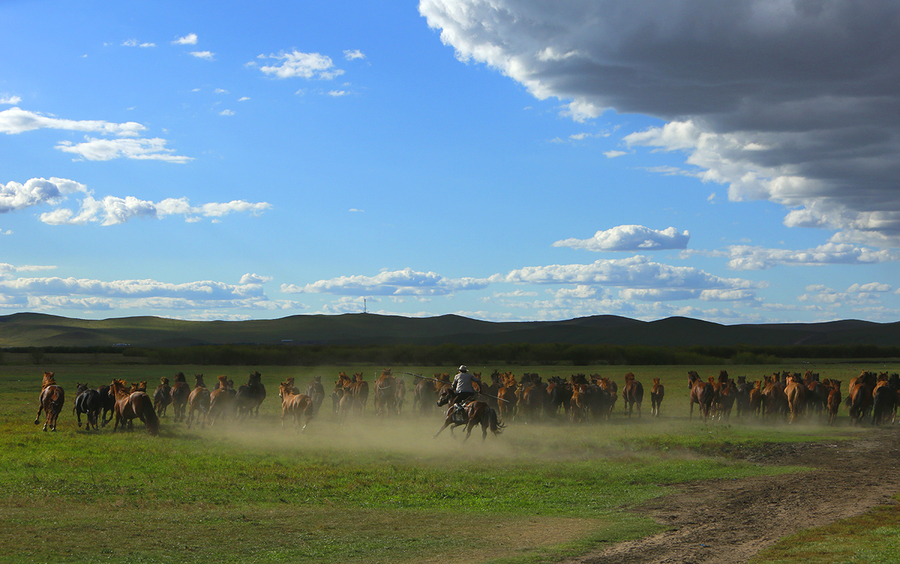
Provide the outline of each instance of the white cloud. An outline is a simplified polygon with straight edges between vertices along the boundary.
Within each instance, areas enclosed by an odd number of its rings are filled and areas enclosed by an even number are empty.
[[[866,293],[887,293],[892,291],[893,289],[891,285],[882,283],[872,282],[873,283],[861,284],[854,284],[849,287],[847,292],[853,293],[857,292]]]
[[[27,111],[15,107],[0,112],[0,133],[16,134],[39,129],[53,129],[88,132],[95,132],[112,135],[129,137],[137,135],[147,127],[134,122],[115,123],[99,120],[68,120],[49,117],[40,114]]]
[[[260,276],[254,273],[247,273],[242,276],[240,283],[241,285],[256,284],[263,284],[271,281],[273,279],[270,277]]]
[[[238,99],[239,102],[249,101],[250,99],[250,97],[245,96]]]
[[[321,293],[360,296],[378,295],[383,296],[431,296],[448,295],[459,291],[483,289],[489,284],[488,280],[471,278],[447,279],[433,272],[420,272],[408,268],[397,271],[385,271],[375,276],[346,276],[320,281],[300,287],[295,285],[282,285],[282,291],[288,293]]]
[[[607,151],[602,154],[608,158],[614,158],[626,155],[628,154],[627,152],[615,150],[610,150],[612,151]]]
[[[660,263],[652,262],[646,257],[638,255],[627,259],[609,260],[599,260],[589,264],[556,265],[529,267],[512,271],[500,280],[510,283],[520,284],[559,285],[589,285],[610,286],[633,289],[753,289],[764,286],[752,281],[734,278],[722,278],[692,267],[676,267]]]
[[[622,225],[603,231],[599,231],[590,239],[583,240],[577,239],[569,239],[553,242],[553,247],[568,247],[593,251],[636,251],[686,249],[690,236],[688,230],[680,234],[673,226],[661,231],[637,225]]]
[[[174,150],[165,148],[167,141],[161,138],[143,139],[105,139],[86,137],[86,141],[79,143],[73,143],[69,141],[62,141],[55,147],[61,151],[78,155],[82,159],[92,161],[105,161],[120,158],[125,158],[139,160],[158,160],[175,163],[186,163],[194,158],[172,154]]]
[[[224,116],[231,116],[235,115],[235,111],[228,109],[222,110],[224,111],[219,112],[219,115]]]
[[[345,50],[343,51],[345,59],[349,61],[359,59],[364,59],[367,57],[359,50]]]
[[[891,0],[813,2],[750,0],[711,3],[680,0],[652,4],[630,0],[571,0],[562,10],[556,3],[533,0],[420,0],[419,9],[430,27],[439,29],[442,42],[453,47],[459,60],[482,62],[518,82],[538,99],[558,98],[566,104],[565,114],[580,122],[610,110],[658,117],[669,123],[625,137],[630,146],[683,152],[702,180],[726,184],[731,201],[767,199],[787,207],[786,226],[839,229],[844,241],[900,247],[900,198],[896,198],[896,180],[900,175],[900,122],[892,118],[900,107],[900,75],[895,71],[900,45],[895,39],[900,4]]]
[[[214,60],[215,53],[208,51],[193,51],[189,53],[194,57],[205,60]]]
[[[195,33],[191,33],[187,35],[179,38],[173,41],[172,44],[187,45],[196,45],[198,41],[198,37]]]
[[[303,53],[296,50],[289,53],[272,54],[267,57],[260,55],[259,59],[273,59],[281,63],[259,67],[263,73],[284,79],[297,77],[310,79],[315,78],[326,80],[330,80],[344,73],[344,71],[334,67],[332,59],[327,56],[316,53]]]
[[[889,250],[878,250],[850,244],[827,243],[814,248],[802,250],[774,249],[741,245],[728,247],[721,255],[729,258],[728,268],[732,270],[763,270],[780,265],[795,266],[808,266],[838,264],[850,265],[857,264],[871,264],[896,261],[900,258],[897,254]]]
[[[184,215],[186,221],[193,223],[198,216],[210,218],[220,218],[233,213],[250,213],[257,216],[272,206],[265,202],[254,203],[238,200],[225,203],[209,203],[191,207],[187,198],[170,198],[157,203],[129,196],[124,198],[107,196],[99,200],[88,194],[82,201],[80,209],[77,213],[69,209],[61,208],[43,214],[39,217],[44,223],[55,225],[84,225],[92,223],[99,223],[104,226],[117,225],[136,218],[159,219],[173,215]]]
[[[9,105],[13,105],[17,104],[21,102],[21,97],[12,95],[8,95],[4,94],[5,95],[0,95],[0,104]]]
[[[147,42],[141,43],[134,39],[130,39],[125,41],[121,44],[122,46],[133,47],[139,47],[144,48],[153,47],[157,46],[153,43]]]
[[[342,90],[332,90],[327,93],[329,96],[336,97],[340,97],[345,96],[349,94],[349,92]]]
[[[18,211],[33,206],[45,204],[56,204],[64,200],[67,195],[77,192],[87,192],[86,186],[70,180],[51,177],[49,180],[42,178],[33,178],[22,184],[12,181],[5,184],[0,184],[0,213],[5,213],[13,211]]]

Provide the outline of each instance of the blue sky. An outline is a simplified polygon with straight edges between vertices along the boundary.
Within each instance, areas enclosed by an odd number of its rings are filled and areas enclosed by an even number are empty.
[[[7,1],[0,9],[0,170],[0,314],[30,310],[85,319],[151,315],[200,320],[277,318],[297,314],[368,312],[407,316],[457,314],[484,320],[551,320],[609,313],[647,321],[679,315],[728,324],[859,319],[896,322],[900,305],[897,259],[900,255],[900,67],[900,3],[887,1],[814,3],[784,1],[691,2],[495,0],[424,0],[416,2],[81,2]]]

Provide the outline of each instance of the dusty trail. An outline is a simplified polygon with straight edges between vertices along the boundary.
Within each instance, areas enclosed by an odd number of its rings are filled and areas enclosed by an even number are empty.
[[[728,453],[736,458],[773,465],[794,465],[812,467],[814,471],[779,476],[683,484],[677,493],[654,500],[633,509],[669,527],[667,531],[639,541],[619,543],[601,551],[566,561],[565,564],[605,564],[612,563],[647,564],[742,563],[780,538],[807,528],[823,525],[862,513],[876,506],[896,503],[891,497],[900,491],[900,474],[897,470],[900,459],[900,428],[874,429],[863,438],[835,443],[773,445],[762,448],[738,449]],[[847,487],[850,480],[858,487]]]

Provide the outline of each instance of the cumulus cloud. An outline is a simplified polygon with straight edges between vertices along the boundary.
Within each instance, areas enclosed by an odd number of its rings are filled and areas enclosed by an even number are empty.
[[[740,245],[730,247],[720,254],[729,258],[728,267],[733,270],[760,270],[772,268],[779,265],[795,266],[871,264],[899,260],[897,253],[882,249],[873,249],[850,244],[827,243],[814,248],[803,250],[775,249]]]
[[[17,104],[21,102],[21,97],[12,95],[2,94],[4,95],[0,95],[0,104],[9,105],[13,105]]]
[[[50,179],[38,178],[31,179],[22,184],[12,181],[5,184],[0,184],[0,213],[4,213],[21,210],[29,207],[44,204],[56,204],[64,200],[67,195],[77,192],[87,192],[86,186],[70,180],[50,177]]]
[[[510,283],[547,285],[551,284],[611,286],[632,289],[704,290],[709,289],[754,289],[762,287],[759,283],[737,278],[722,278],[692,267],[678,267],[650,261],[647,257],[639,255],[625,259],[609,260],[599,260],[589,264],[576,264],[529,267],[512,271],[501,280]]]
[[[155,44],[150,42],[144,42],[142,43],[135,39],[130,39],[122,42],[121,46],[134,47],[143,47],[141,48],[155,47]]]
[[[160,138],[128,138],[110,139],[86,137],[84,142],[78,143],[63,141],[56,146],[58,150],[77,155],[81,160],[98,161],[105,161],[120,158],[125,158],[137,160],[157,160],[174,163],[186,163],[194,158],[174,154],[174,150],[166,148],[167,140]]]
[[[562,8],[556,3],[533,0],[421,0],[419,9],[430,27],[440,29],[442,42],[453,47],[459,60],[483,62],[525,86],[538,99],[556,98],[565,102],[565,113],[577,120],[591,119],[610,109],[659,117],[668,123],[625,137],[628,145],[682,152],[701,179],[727,184],[730,200],[768,199],[791,209],[784,222],[791,227],[818,227],[839,230],[854,240],[876,233],[884,246],[900,245],[900,200],[895,186],[900,173],[900,75],[895,71],[900,45],[895,39],[900,5],[892,0],[812,2],[781,0],[740,0],[708,3],[683,0],[652,4],[630,0],[573,0]]]
[[[112,196],[107,196],[98,200],[89,194],[82,199],[80,208],[78,212],[65,208],[60,208],[40,215],[40,220],[51,225],[84,225],[92,223],[99,223],[104,226],[116,225],[138,218],[159,219],[172,215],[184,215],[187,222],[193,222],[199,217],[220,218],[229,214],[241,212],[257,215],[270,208],[270,204],[263,202],[254,203],[238,200],[225,203],[209,203],[191,207],[187,198],[170,198],[157,203],[129,196],[124,198]]]
[[[686,249],[690,236],[688,230],[680,234],[673,226],[661,231],[637,225],[622,225],[603,231],[597,231],[592,238],[584,240],[574,238],[553,242],[553,247],[568,247],[593,251],[636,251]]]
[[[305,53],[294,50],[289,53],[282,52],[277,54],[272,54],[268,56],[260,55],[258,59],[272,59],[278,63],[259,67],[263,73],[282,79],[298,77],[309,79],[315,78],[326,80],[330,80],[344,73],[343,70],[335,68],[331,58],[317,53]]]
[[[254,273],[247,273],[242,276],[240,283],[241,285],[258,284],[256,285],[267,283],[273,279],[270,277],[260,276]]]
[[[195,33],[191,33],[187,35],[179,38],[178,38],[172,42],[172,44],[187,45],[196,45],[198,41],[198,37]]]
[[[26,111],[16,107],[0,112],[0,133],[16,134],[39,129],[53,129],[101,133],[123,137],[133,137],[138,136],[140,132],[146,130],[145,126],[135,122],[115,123],[99,120],[70,120],[44,116],[43,114]]]
[[[452,279],[445,278],[433,272],[420,272],[407,268],[402,270],[382,272],[375,276],[344,276],[301,286],[284,284],[281,290],[286,293],[321,293],[360,296],[376,295],[385,296],[431,296],[448,295],[459,291],[483,289],[489,284],[489,280],[472,278]]]
[[[208,51],[193,51],[189,54],[193,56],[193,57],[206,60],[214,60],[215,53]]]
[[[347,61],[359,59],[364,59],[367,57],[359,50],[344,50],[344,56]]]

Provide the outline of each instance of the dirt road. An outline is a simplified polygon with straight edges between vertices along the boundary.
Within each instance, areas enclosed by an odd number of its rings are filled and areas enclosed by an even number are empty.
[[[742,563],[783,536],[865,512],[875,506],[896,503],[891,497],[900,492],[900,428],[874,429],[863,438],[831,443],[775,445],[751,449],[737,449],[727,454],[733,457],[766,464],[812,467],[817,470],[779,476],[682,484],[678,493],[653,500],[633,509],[669,527],[667,531],[638,541],[620,543],[598,552],[564,562],[567,564],[604,564],[613,563],[646,564]],[[850,481],[858,487],[847,487]]]

